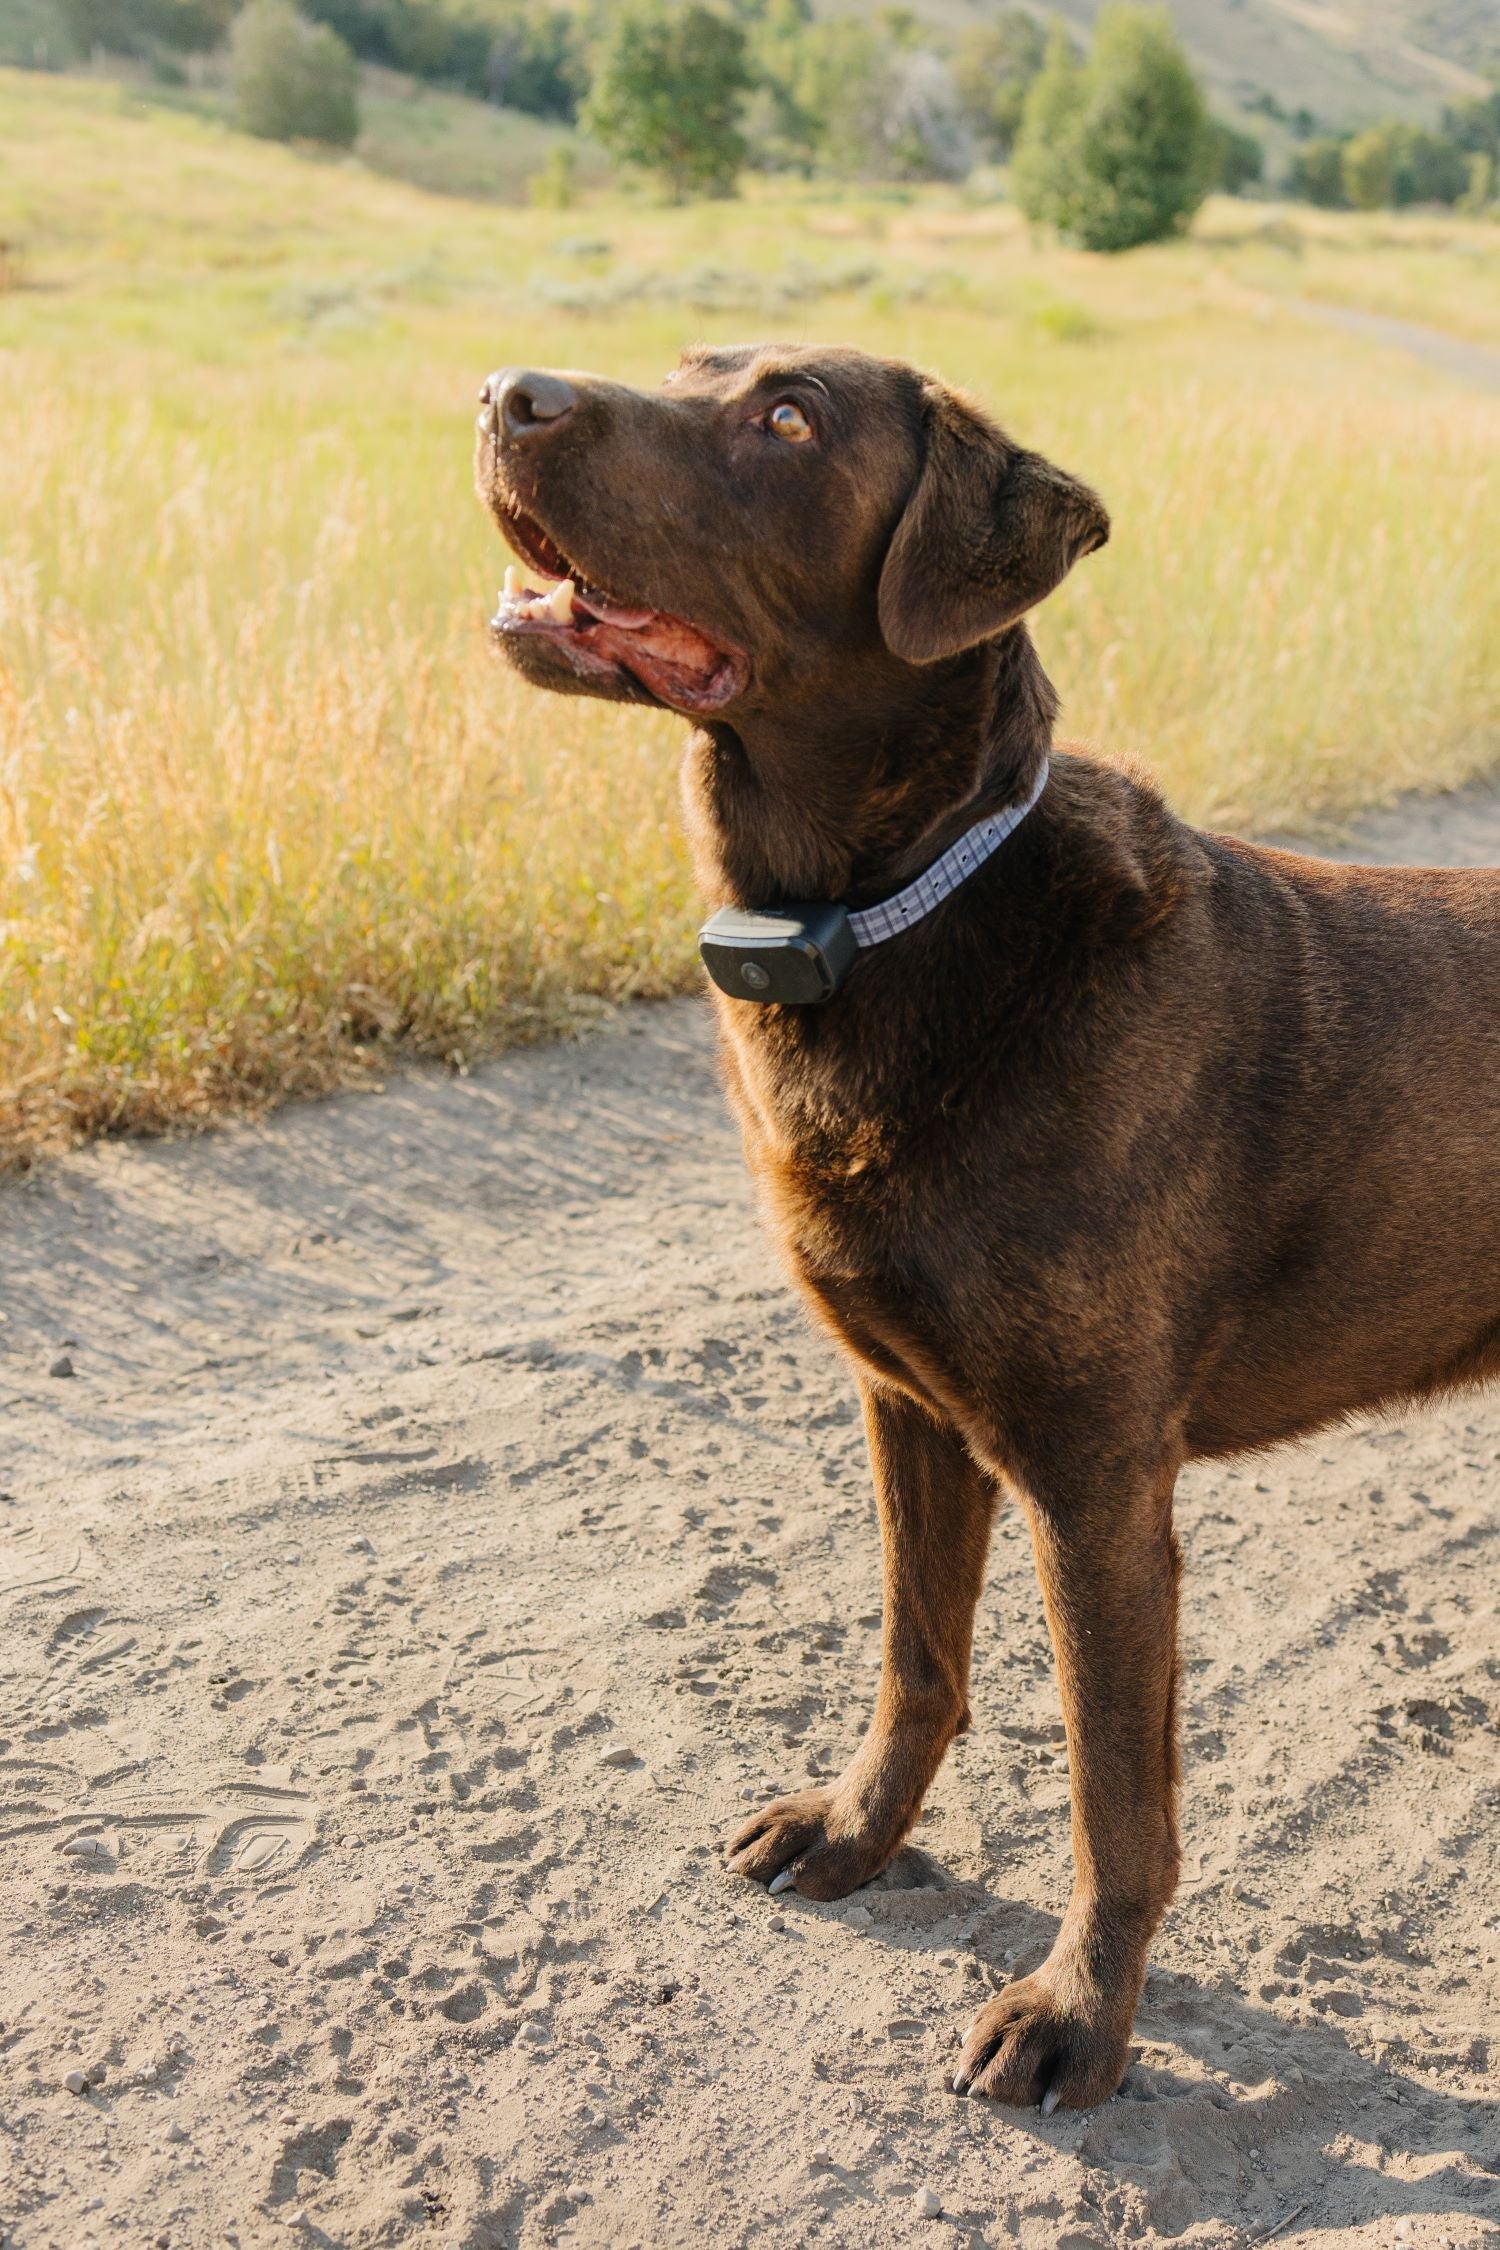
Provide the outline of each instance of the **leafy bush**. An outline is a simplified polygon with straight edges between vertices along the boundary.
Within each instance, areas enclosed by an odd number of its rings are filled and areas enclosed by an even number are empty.
[[[1495,158],[1485,151],[1474,151],[1467,156],[1468,184],[1463,195],[1459,200],[1459,208],[1468,213],[1477,214],[1484,212],[1496,198],[1497,186],[1497,168]]]
[[[1469,185],[1469,168],[1464,151],[1447,136],[1400,124],[1395,129],[1395,199],[1398,205],[1417,203],[1455,204]]]
[[[1211,126],[1214,151],[1215,183],[1225,194],[1238,195],[1262,180],[1264,172],[1264,146],[1255,135],[1216,119]]]
[[[1453,140],[1397,120],[1373,126],[1345,143],[1342,154],[1342,175],[1345,198],[1355,209],[1370,210],[1421,203],[1454,204],[1469,186],[1469,166],[1465,153]]]
[[[1382,127],[1373,127],[1348,140],[1342,147],[1340,165],[1343,200],[1354,209],[1373,210],[1392,205],[1395,199],[1395,157],[1392,136]]]
[[[342,147],[352,144],[358,132],[357,65],[349,47],[329,26],[307,24],[286,0],[251,0],[234,22],[231,39],[233,85],[238,120],[247,131],[269,140],[305,139]]]
[[[1048,223],[1089,249],[1116,252],[1168,236],[1185,228],[1214,180],[1217,152],[1205,101],[1165,10],[1115,2],[1101,10],[1087,62],[1079,64],[1061,27],[1054,28],[1044,69],[1028,93],[1011,177],[1016,198],[1028,218]]]
[[[1443,117],[1443,132],[1463,153],[1487,155],[1500,166],[1500,85],[1487,95],[1465,100],[1446,108]]]
[[[1444,132],[1435,133],[1401,120],[1383,120],[1350,137],[1314,139],[1294,158],[1288,183],[1292,193],[1321,206],[1372,211],[1420,204],[1473,205],[1476,154],[1483,154],[1489,104],[1481,101],[1447,111]],[[1495,130],[1500,136],[1500,100],[1497,96]]]
[[[1343,142],[1335,137],[1322,136],[1310,140],[1295,154],[1290,168],[1288,184],[1292,194],[1314,205],[1326,208],[1341,208],[1346,201],[1343,168]]]

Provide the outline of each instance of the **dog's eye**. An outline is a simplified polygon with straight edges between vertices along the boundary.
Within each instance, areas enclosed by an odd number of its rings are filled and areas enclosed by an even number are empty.
[[[768,426],[777,437],[790,444],[802,444],[814,436],[813,426],[801,408],[792,400],[782,400],[772,407],[767,418]]]

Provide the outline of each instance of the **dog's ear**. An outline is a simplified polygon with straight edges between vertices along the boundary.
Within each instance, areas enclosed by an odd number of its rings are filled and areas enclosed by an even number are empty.
[[[1055,588],[1080,556],[1104,544],[1110,528],[1105,508],[1093,491],[1037,455],[1014,446],[977,407],[936,384],[926,384],[923,396],[924,463],[888,549],[878,587],[878,617],[883,638],[894,655],[910,663],[926,663],[957,654],[1009,627]]]

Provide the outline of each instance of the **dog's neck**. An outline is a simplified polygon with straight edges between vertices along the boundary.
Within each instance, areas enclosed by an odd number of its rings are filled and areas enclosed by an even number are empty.
[[[1050,748],[1057,701],[1024,624],[960,657],[931,667],[879,668],[869,709],[855,696],[815,711],[757,712],[732,726],[711,725],[694,734],[682,774],[698,881],[711,903],[758,907],[792,899],[831,899],[858,906],[888,895],[940,855],[971,824],[1027,795]]]

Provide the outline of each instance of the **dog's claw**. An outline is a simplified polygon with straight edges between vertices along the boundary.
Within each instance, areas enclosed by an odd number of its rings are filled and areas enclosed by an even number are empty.
[[[1040,2101],[1040,2112],[1044,2117],[1052,2115],[1059,2103],[1061,2092],[1060,2085],[1055,2079],[1047,2088]]]
[[[966,2095],[969,2089],[970,2081],[968,2074],[961,2065],[955,2072],[951,2081],[952,2091],[957,2095],[962,2096]]]
[[[768,1886],[769,1895],[775,1895],[794,1887],[796,1877],[794,1868],[786,1867],[774,1876]]]

